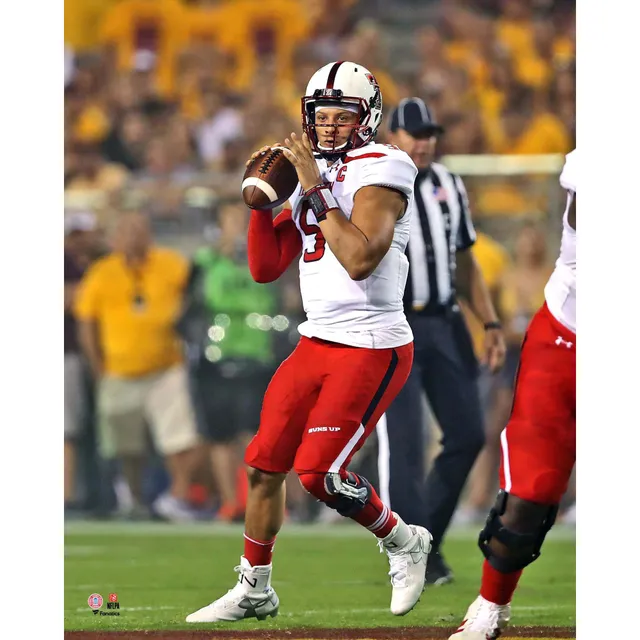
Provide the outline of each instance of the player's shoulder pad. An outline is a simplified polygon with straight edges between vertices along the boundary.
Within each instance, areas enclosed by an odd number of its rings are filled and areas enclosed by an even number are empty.
[[[577,156],[575,149],[565,156],[565,163],[560,176],[560,183],[562,187],[575,193],[576,192],[577,176]]]
[[[377,143],[373,143],[349,152],[343,161],[347,165],[352,162],[357,163],[359,167],[358,182],[360,187],[367,186],[387,186],[398,190],[407,196],[412,195],[414,183],[418,170],[408,154],[394,146]]]

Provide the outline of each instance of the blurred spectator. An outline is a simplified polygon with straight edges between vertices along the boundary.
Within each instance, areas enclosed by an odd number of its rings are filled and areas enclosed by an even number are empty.
[[[488,126],[494,119],[499,118],[505,103],[507,95],[510,95],[517,84],[513,67],[513,60],[509,52],[502,47],[496,45],[491,52],[487,60],[489,70],[486,79],[477,89],[478,102],[482,116],[483,125]]]
[[[76,142],[71,144],[69,151],[70,166],[65,168],[66,189],[70,191],[88,191],[113,192],[122,188],[127,180],[129,174],[123,165],[107,161],[101,152],[100,145],[94,143]]]
[[[327,59],[316,52],[316,51],[308,42],[306,45],[297,49],[294,55],[293,70],[293,75],[290,81],[282,84],[282,88],[278,93],[278,104],[289,116],[293,122],[299,122],[301,115],[301,98],[305,93],[308,81],[317,70],[327,63]]]
[[[484,140],[478,114],[471,111],[466,111],[462,109],[457,109],[446,114],[441,121],[445,130],[445,132],[440,143],[439,153],[442,155],[472,153],[478,153],[482,152]]]
[[[243,120],[240,112],[232,103],[217,91],[212,89],[205,92],[202,97],[203,111],[203,118],[197,128],[197,143],[200,155],[206,164],[210,164],[220,160],[225,143],[243,135]]]
[[[99,85],[100,81],[99,69],[76,63],[73,73],[73,81],[65,86],[65,125],[69,127],[74,138],[80,141],[88,143],[100,142],[106,134],[109,128],[109,117],[104,105],[102,92]]]
[[[511,261],[508,250],[499,242],[491,236],[479,229],[480,223],[476,222],[476,241],[472,247],[472,251],[489,290],[495,308],[500,313],[500,294],[504,278],[511,266]],[[473,341],[475,353],[480,360],[483,354],[485,333],[484,328],[477,318],[467,307],[465,301],[461,300],[461,304]]]
[[[95,262],[84,275],[76,298],[75,311],[79,324],[80,341],[98,385],[98,418],[101,423],[101,447],[104,458],[118,458],[138,512],[143,504],[142,477],[147,449],[147,423],[158,451],[164,457],[171,479],[170,491],[156,498],[152,508],[160,515],[171,520],[188,520],[194,517],[185,500],[196,461],[195,455],[198,438],[189,400],[187,381],[179,338],[174,330],[188,276],[188,263],[182,256],[170,250],[154,246],[146,219],[141,214],[129,213],[118,217],[113,242],[113,253]]]
[[[500,119],[495,119],[486,130],[487,141],[489,152],[499,154],[550,154],[554,153],[565,154],[570,151],[570,139],[567,131],[558,117],[549,112],[535,113],[534,94],[531,89],[522,85],[513,89],[508,96],[500,115]]]
[[[73,310],[78,285],[87,267],[97,256],[98,249],[97,222],[95,216],[87,212],[74,212],[65,217],[64,260],[64,489],[65,511],[77,508],[76,473],[77,469],[76,456],[77,441],[81,434],[83,424],[87,417],[86,394],[86,367],[78,344],[76,323]]]
[[[496,33],[499,40],[516,58],[529,55],[534,50],[533,7],[530,0],[500,0],[500,13],[496,26]]]
[[[571,140],[571,148],[575,147],[576,139],[576,110],[575,61],[558,65],[550,89],[547,109],[557,115],[569,133]]]
[[[242,201],[235,200],[222,203],[218,212],[218,231],[212,245],[196,252],[194,259],[195,273],[192,278],[191,299],[181,323],[189,345],[192,374],[193,399],[200,430],[210,443],[210,455],[213,475],[217,485],[222,503],[217,517],[222,520],[242,520],[244,515],[244,496],[237,494],[236,482],[239,472],[244,479],[241,454],[258,427],[263,396],[274,368],[272,334],[275,323],[285,321],[283,317],[275,319],[276,299],[273,288],[255,283],[248,269],[246,253],[248,210]]]
[[[487,285],[493,302],[501,321],[503,320],[499,303],[505,275],[511,267],[511,259],[506,248],[489,235],[478,229],[478,223],[476,223],[476,242],[471,249]],[[493,376],[486,367],[481,367],[479,379],[479,388],[485,419],[485,428],[488,432],[494,404],[496,382],[501,374]],[[475,353],[479,359],[483,356],[485,331],[482,325],[463,300],[459,301],[472,337]],[[484,491],[494,470],[488,467],[486,448],[486,444],[477,459],[467,482],[467,487],[473,487],[479,478]],[[459,524],[475,523],[479,517],[484,517],[485,510],[480,515],[474,502],[468,496],[456,511],[455,522]]]
[[[135,186],[144,199],[146,209],[152,216],[160,218],[169,218],[179,216],[186,189],[197,177],[196,167],[185,163],[179,164],[180,159],[179,154],[174,155],[168,135],[153,137],[147,147],[143,166],[136,176]]]
[[[515,245],[513,264],[501,274],[498,304],[507,342],[507,354],[504,368],[493,381],[491,408],[487,417],[487,440],[472,473],[469,484],[470,489],[465,508],[467,512],[464,518],[481,522],[494,499],[497,488],[497,473],[500,457],[500,435],[508,420],[512,402],[514,385],[521,345],[526,329],[534,314],[544,302],[544,287],[554,267],[549,263],[545,235],[539,226],[527,223],[518,234]]]
[[[172,155],[177,166],[190,167],[199,170],[202,165],[195,137],[188,123],[182,118],[178,114],[174,114],[168,122],[167,131],[167,140],[172,152]]]
[[[357,0],[301,0],[304,12],[311,27],[307,37],[307,42],[313,53],[321,59],[321,63],[317,65],[316,69],[333,60],[339,59],[339,52],[342,41],[352,32],[354,25],[354,16],[352,10]],[[312,76],[308,74],[307,79]]]
[[[114,125],[102,146],[105,157],[111,162],[121,164],[131,171],[137,171],[142,167],[145,149],[149,136],[149,126],[144,114],[140,109],[132,109],[124,114]]]
[[[420,81],[427,94],[435,88],[438,92],[444,84],[444,78],[450,67],[450,62],[445,53],[445,48],[443,36],[440,29],[433,25],[426,25],[418,30],[416,36],[416,51],[417,57],[421,64],[420,69],[418,73]],[[432,98],[431,94],[426,96]],[[434,101],[430,99],[430,104]]]
[[[390,109],[398,104],[398,89],[391,74],[386,70],[388,66],[388,56],[384,33],[377,21],[370,19],[363,19],[356,25],[352,35],[344,43],[341,59],[357,61],[363,61],[374,76],[380,88],[385,109]]]
[[[236,198],[240,192],[240,188],[246,167],[246,163],[254,149],[248,146],[247,141],[242,138],[237,138],[226,141],[223,145],[221,157],[210,167],[211,171],[210,184],[219,197],[224,199],[229,198]]]

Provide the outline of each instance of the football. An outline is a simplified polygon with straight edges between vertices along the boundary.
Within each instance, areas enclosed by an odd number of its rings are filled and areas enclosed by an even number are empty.
[[[263,155],[259,155],[250,163],[245,172],[242,184],[242,194],[245,204],[252,209],[271,209],[281,205],[287,201],[296,189],[298,182],[297,174],[294,167],[284,154],[281,147],[273,147]]]

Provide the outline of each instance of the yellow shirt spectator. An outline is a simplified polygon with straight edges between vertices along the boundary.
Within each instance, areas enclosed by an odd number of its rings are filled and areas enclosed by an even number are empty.
[[[481,232],[477,232],[476,241],[471,249],[490,292],[495,301],[498,295],[498,289],[510,264],[510,258],[507,250],[499,243],[489,236]],[[484,326],[462,300],[461,305],[473,342],[475,351],[478,358],[483,357],[484,333]]]
[[[567,154],[571,149],[570,136],[561,120],[551,113],[541,113],[534,116],[518,136],[514,139],[508,138],[500,121],[496,120],[490,124],[485,131],[490,153],[510,155],[533,154],[552,154],[556,153]]]
[[[536,89],[543,89],[548,86],[552,76],[552,72],[550,64],[537,54],[530,54],[519,57],[516,63],[516,75],[518,80],[522,83]]]
[[[534,51],[534,30],[532,22],[524,20],[508,20],[501,18],[497,20],[496,29],[496,35],[498,42],[507,48],[512,54],[516,58],[529,55]]]
[[[101,32],[101,40],[116,47],[118,68],[126,70],[133,68],[136,52],[142,50],[150,51],[156,55],[156,70],[157,88],[160,93],[166,96],[172,95],[175,88],[175,67],[178,54],[187,42],[188,34],[188,22],[186,10],[178,0],[122,0],[106,14]]]
[[[77,120],[74,124],[74,134],[77,139],[84,142],[100,142],[105,139],[109,131],[110,123],[109,119],[104,109],[97,104],[90,104],[81,112]]]
[[[64,0],[64,34],[65,44],[70,45],[76,53],[97,48],[99,41],[100,24],[107,10],[115,4],[116,0]]]
[[[75,313],[79,321],[94,321],[98,324],[105,374],[123,377],[138,377],[164,370],[182,361],[182,353],[179,339],[174,329],[174,324],[180,311],[183,292],[188,276],[189,268],[187,260],[180,254],[167,248],[152,247],[136,273],[127,264],[123,255],[115,252],[99,260],[89,269],[80,285],[76,300]]]

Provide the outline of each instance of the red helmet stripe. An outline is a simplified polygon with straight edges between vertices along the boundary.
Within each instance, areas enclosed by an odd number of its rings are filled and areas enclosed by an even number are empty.
[[[333,89],[333,87],[337,73],[338,69],[342,65],[344,61],[337,61],[333,66],[330,71],[328,76],[326,89]]]

